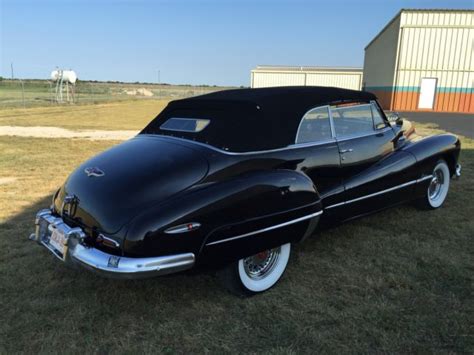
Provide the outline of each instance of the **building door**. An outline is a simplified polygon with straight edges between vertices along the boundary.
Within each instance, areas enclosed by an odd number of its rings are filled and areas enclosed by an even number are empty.
[[[433,109],[436,89],[437,83],[437,78],[422,78],[421,83],[419,100],[418,109]]]

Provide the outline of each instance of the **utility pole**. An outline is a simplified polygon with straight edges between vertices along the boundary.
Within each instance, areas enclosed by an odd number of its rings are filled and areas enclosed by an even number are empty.
[[[12,81],[14,78],[13,63],[12,61],[11,63],[11,77]]]
[[[160,84],[160,70],[158,70],[158,84]]]

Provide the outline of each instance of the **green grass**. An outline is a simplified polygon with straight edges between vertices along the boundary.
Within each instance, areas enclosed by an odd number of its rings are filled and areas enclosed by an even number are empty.
[[[119,281],[103,279],[87,272],[68,269],[42,248],[26,239],[33,229],[34,214],[39,209],[49,205],[52,192],[80,162],[116,143],[76,140],[0,137],[0,178],[10,178],[10,182],[0,186],[0,353],[27,352],[120,353],[203,353],[277,353],[458,352],[473,352],[473,259],[474,141],[463,138],[463,178],[453,182],[445,206],[435,211],[420,211],[408,205],[395,208],[321,232],[294,248],[287,272],[277,286],[264,294],[246,299],[237,298],[223,290],[212,272],[188,273],[141,281]],[[418,128],[426,133],[433,132],[433,128],[425,125]],[[122,123],[109,129],[123,128]]]

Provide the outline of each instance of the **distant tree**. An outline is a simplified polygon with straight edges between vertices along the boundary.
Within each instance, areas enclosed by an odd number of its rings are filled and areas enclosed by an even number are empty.
[[[0,81],[3,81],[4,79],[1,75],[0,77]]]

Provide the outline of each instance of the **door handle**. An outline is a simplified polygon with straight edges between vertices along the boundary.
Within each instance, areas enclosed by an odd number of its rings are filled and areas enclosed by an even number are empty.
[[[353,151],[353,149],[343,149],[345,150],[340,150],[340,152],[341,154],[346,153],[354,152]]]

